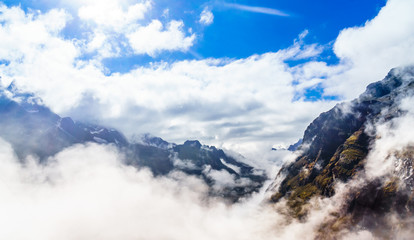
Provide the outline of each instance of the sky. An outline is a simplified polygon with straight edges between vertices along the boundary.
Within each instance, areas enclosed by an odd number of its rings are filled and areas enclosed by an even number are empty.
[[[414,63],[414,16],[414,0],[371,0],[307,1],[303,0],[259,1],[229,1],[105,0],[40,0],[36,1],[3,1],[0,5],[0,68],[1,84],[4,88],[12,82],[22,90],[32,92],[41,98],[46,106],[62,116],[70,116],[77,120],[101,124],[117,128],[132,138],[144,133],[149,133],[180,144],[187,139],[197,139],[206,144],[214,145],[252,157],[276,146],[286,146],[296,142],[313,119],[339,102],[352,99],[361,94],[369,83],[383,79],[391,68]]]

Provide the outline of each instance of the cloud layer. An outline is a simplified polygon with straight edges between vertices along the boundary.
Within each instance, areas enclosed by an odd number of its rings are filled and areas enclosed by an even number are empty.
[[[414,49],[411,11],[414,7],[412,1],[402,0],[390,0],[377,16],[362,26],[343,30],[335,41],[334,50],[340,61],[338,65],[330,65],[317,59],[328,46],[306,43],[306,30],[286,49],[240,59],[217,59],[183,60],[168,62],[152,62],[146,66],[136,66],[123,73],[110,72],[105,66],[103,60],[118,57],[148,55],[153,57],[167,51],[191,51],[198,36],[186,28],[183,20],[165,20],[149,17],[153,2],[149,1],[109,1],[64,2],[59,6],[71,6],[70,10],[54,9],[48,12],[25,12],[19,7],[1,6],[0,51],[2,84],[6,86],[13,81],[21,89],[34,92],[43,99],[46,105],[59,114],[72,116],[79,120],[92,121],[116,127],[130,134],[149,132],[173,142],[181,142],[187,139],[201,139],[203,143],[216,145],[244,153],[268,150],[274,145],[286,145],[296,142],[301,136],[307,124],[321,112],[333,106],[337,101],[324,100],[323,96],[335,96],[341,99],[355,98],[369,82],[379,80],[393,67],[414,62],[410,49]],[[71,27],[72,21],[80,21],[77,37],[62,34]],[[321,91],[322,98],[310,102],[306,95],[310,91]],[[204,11],[199,20],[210,22],[209,11]],[[300,63],[292,66],[287,63],[292,61]]]
[[[153,178],[146,170],[138,171],[132,167],[126,167],[121,163],[122,158],[113,148],[95,145],[75,146],[54,156],[47,165],[39,165],[29,160],[23,165],[16,159],[10,146],[2,140],[0,146],[0,154],[2,161],[0,188],[0,208],[3,213],[0,220],[3,227],[0,231],[0,238],[11,239],[147,239],[268,239],[268,234],[275,235],[269,231],[273,216],[259,207],[245,203],[241,206],[236,205],[231,207],[213,199],[206,201],[204,195],[207,188],[202,180],[186,176],[174,177]]]
[[[0,139],[0,156],[2,160],[2,167],[0,171],[0,210],[4,213],[0,217],[0,238],[11,239],[109,239],[207,239],[263,240],[278,239],[313,239],[317,236],[319,227],[341,206],[348,189],[342,186],[335,197],[331,199],[314,198],[309,206],[311,211],[306,221],[298,221],[287,216],[284,202],[271,206],[262,202],[265,196],[262,192],[243,202],[229,206],[220,200],[206,197],[207,188],[202,180],[176,172],[164,177],[154,178],[147,170],[140,170],[123,165],[123,157],[114,148],[95,144],[79,145],[71,147],[50,158],[48,163],[39,165],[34,159],[27,159],[24,164],[17,159],[8,143]],[[343,236],[373,236],[368,232],[344,232]]]

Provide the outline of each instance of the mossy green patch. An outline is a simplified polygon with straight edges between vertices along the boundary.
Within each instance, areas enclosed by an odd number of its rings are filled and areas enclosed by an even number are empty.
[[[299,187],[292,192],[288,199],[287,204],[291,211],[291,214],[296,218],[302,219],[307,213],[306,206],[310,198],[315,195],[320,194],[320,190],[313,184],[310,183],[306,185]]]
[[[291,195],[291,199],[292,197],[294,198],[298,197],[303,200],[307,201],[308,200],[314,195],[320,193],[320,191],[318,188],[318,187],[311,183],[310,183],[296,189],[295,192]]]
[[[333,179],[331,175],[330,175],[324,174],[326,175],[320,175],[315,178],[315,182],[320,189],[325,189],[333,183]]]
[[[385,183],[384,187],[382,189],[385,195],[392,195],[396,193],[398,189],[399,181],[397,178],[394,178],[389,181]]]
[[[352,148],[350,147],[341,152],[340,156],[339,163],[344,164],[350,164],[356,161],[358,161],[365,157],[365,153],[361,150],[356,148]]]

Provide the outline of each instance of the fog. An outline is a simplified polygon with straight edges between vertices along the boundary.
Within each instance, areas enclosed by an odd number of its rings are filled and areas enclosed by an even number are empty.
[[[207,188],[202,181],[193,177],[175,175],[156,179],[147,171],[125,166],[121,163],[122,157],[113,148],[94,144],[74,146],[59,153],[46,165],[37,165],[33,159],[22,165],[17,159],[10,145],[2,141],[0,152],[2,163],[0,178],[0,208],[2,213],[0,217],[0,239],[253,239],[266,239],[276,235],[273,225],[277,223],[277,216],[270,211],[249,202],[229,207],[222,201],[204,198]]]
[[[396,118],[391,121],[384,122],[380,122],[371,128],[375,129],[375,133],[377,139],[373,145],[372,150],[367,158],[367,176],[370,178],[380,177],[392,174],[396,167],[395,165],[398,160],[395,155],[396,153],[405,151],[407,147],[414,147],[414,130],[413,126],[414,118],[414,97],[408,97],[401,100],[400,109],[406,113],[403,116]],[[394,109],[387,109],[387,111],[397,111]]]

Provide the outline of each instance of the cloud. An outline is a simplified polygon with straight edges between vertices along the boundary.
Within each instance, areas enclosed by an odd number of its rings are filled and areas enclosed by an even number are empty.
[[[199,22],[204,25],[211,25],[213,23],[214,17],[213,13],[207,8],[203,8],[205,9],[201,12]]]
[[[195,33],[187,36],[183,29],[185,23],[176,20],[170,21],[165,28],[159,19],[154,19],[147,25],[144,24],[145,17],[152,8],[153,1],[141,1],[135,4],[125,3],[117,1],[107,0],[108,1],[87,2],[79,6],[78,15],[80,19],[88,23],[90,28],[90,36],[87,45],[87,52],[98,51],[98,58],[118,57],[129,54],[128,47],[132,48],[132,53],[137,55],[146,54],[154,57],[163,51],[186,51],[192,46],[195,39]]]
[[[125,54],[126,47],[137,54],[157,55],[162,51],[188,51],[195,42],[195,34],[185,34],[183,23],[175,20],[165,23],[155,19],[148,24],[143,24],[136,19],[134,24],[118,33],[107,25],[87,27],[88,38],[81,40],[60,36],[71,15],[62,10],[55,10],[45,13],[32,14],[26,13],[18,7],[12,8],[3,7],[0,46],[0,55],[2,59],[11,63],[0,65],[4,86],[14,80],[17,86],[25,90],[34,92],[44,100],[45,104],[57,113],[116,127],[128,134],[137,134],[149,131],[170,141],[179,143],[189,138],[199,139],[204,143],[230,149],[251,156],[259,156],[258,152],[269,151],[274,144],[289,144],[297,141],[310,121],[319,113],[333,106],[336,101],[324,101],[308,102],[304,95],[308,89],[321,88],[324,95],[337,95],[351,98],[362,92],[367,83],[381,79],[393,64],[408,64],[411,58],[409,54],[412,44],[411,19],[407,10],[413,8],[410,1],[392,0],[382,9],[378,16],[361,27],[346,29],[339,36],[335,44],[335,51],[342,61],[336,65],[330,65],[317,59],[326,47],[305,43],[305,30],[290,48],[240,59],[218,59],[186,60],[171,62],[154,62],[145,67],[135,67],[124,73],[107,73],[101,58]],[[83,54],[97,51],[99,56],[85,61]],[[131,4],[122,3],[119,8],[126,14]],[[299,60],[304,63],[291,67],[285,62]],[[367,32],[379,37],[365,41]],[[30,39],[25,35],[31,29],[37,29]],[[378,53],[382,53],[373,60],[367,56]],[[396,28],[390,30],[393,34],[386,34],[390,24]],[[393,17],[393,12],[402,12],[397,16]]]
[[[260,240],[277,239],[313,239],[318,236],[321,225],[332,218],[332,213],[341,208],[350,188],[343,184],[338,185],[336,195],[330,199],[316,198],[309,203],[310,214],[306,220],[300,222],[287,216],[284,202],[272,206],[262,202],[265,196],[264,191],[243,202],[231,205],[227,205],[219,199],[206,197],[207,187],[202,180],[175,171],[168,176],[154,178],[147,169],[139,170],[123,164],[124,157],[117,152],[113,147],[95,144],[77,145],[64,150],[49,159],[47,163],[39,164],[33,159],[29,158],[23,163],[18,160],[9,144],[0,139],[0,157],[2,165],[0,169],[0,210],[4,213],[0,217],[0,239],[88,239],[94,238],[105,239],[207,239],[232,239],[239,240],[256,239]],[[372,236],[368,231],[358,232],[338,232],[338,235],[350,238],[354,236],[367,237]],[[223,181],[219,184],[228,184],[232,179],[218,171],[211,173]]]
[[[373,126],[377,138],[367,158],[366,171],[367,177],[370,179],[381,177],[385,177],[395,173],[397,166],[403,164],[401,163],[407,160],[399,155],[403,154],[409,150],[407,148],[414,146],[414,130],[412,127],[412,123],[414,120],[414,97],[408,97],[401,100],[401,110],[405,112],[405,114],[390,121],[385,123],[380,122]],[[391,109],[388,111],[395,111],[395,109]],[[400,173],[402,177],[406,174]]]
[[[224,3],[222,4],[226,7],[244,11],[266,14],[280,16],[284,17],[288,17],[290,16],[289,14],[284,12],[277,9],[262,7],[255,6],[251,6],[234,3]]]
[[[105,76],[105,69],[99,60],[82,60],[83,51],[100,50],[103,55],[110,54],[112,46],[108,46],[106,41],[107,33],[96,30],[93,39],[86,43],[62,38],[57,28],[47,29],[49,22],[62,22],[61,29],[68,20],[64,13],[47,22],[39,21],[46,13],[31,17],[18,8],[13,9],[5,8],[3,16],[5,23],[0,30],[5,37],[1,40],[9,39],[7,43],[0,40],[0,48],[3,52],[3,58],[11,63],[7,65],[0,65],[2,76],[2,82],[5,86],[14,80],[16,85],[23,90],[34,92],[54,111],[65,116],[72,116],[78,119],[98,122],[102,124],[116,127],[128,134],[137,134],[149,131],[170,141],[178,143],[188,138],[200,139],[203,143],[251,153],[262,150],[270,151],[272,145],[286,141],[294,142],[299,138],[307,124],[320,112],[331,107],[334,103],[321,101],[312,103],[301,100],[292,101],[301,86],[293,86],[297,73],[283,62],[288,59],[304,57],[302,52],[306,52],[306,57],[317,55],[320,51],[317,47],[307,46],[302,42],[298,41],[290,48],[271,53],[256,55],[243,59],[210,59],[164,63],[154,63],[147,67],[136,67],[125,73],[115,73]],[[181,22],[174,21],[166,30],[160,30],[162,24],[155,19],[150,25],[139,28],[136,36],[136,50],[143,53],[156,54],[158,48],[187,48],[192,39],[180,34]],[[36,38],[28,38],[20,36],[16,29],[25,29],[35,23],[39,25],[36,36],[44,36],[43,41],[33,42]],[[182,39],[188,39],[186,46],[178,44]],[[12,11],[18,11],[18,15],[10,16]],[[302,81],[313,77],[309,73]],[[17,22],[22,22],[19,27],[14,27]]]
[[[228,206],[215,199],[206,200],[205,187],[201,180],[183,175],[158,178],[153,178],[148,171],[136,169],[122,165],[122,157],[112,148],[94,144],[74,146],[59,153],[49,161],[49,164],[39,165],[29,160],[24,166],[16,159],[10,146],[1,139],[0,146],[0,153],[2,164],[0,179],[0,210],[4,213],[0,218],[1,225],[0,239],[89,239],[93,238],[104,239],[227,239],[272,239],[279,234],[271,229],[279,217],[257,205],[245,203],[240,205]]]
[[[155,56],[158,53],[166,50],[171,51],[175,50],[186,51],[192,46],[195,39],[195,33],[190,36],[186,36],[182,29],[184,25],[182,21],[170,21],[166,29],[167,30],[163,30],[163,24],[157,20],[153,20],[150,24],[146,26],[140,27],[134,31],[126,35],[133,50],[135,54],[147,54],[151,56]]]
[[[68,55],[68,59],[72,59],[76,54],[74,50],[61,39],[52,37],[57,35],[65,26],[70,17],[64,10],[52,10],[44,14],[26,14],[23,10],[18,7],[7,8],[6,6],[0,4],[0,19],[2,23],[0,27],[0,34],[1,38],[0,43],[0,59],[11,61],[22,61],[31,58],[35,58],[34,52],[39,51],[47,52],[51,48],[56,46],[63,47],[64,44]],[[64,58],[67,56],[52,56],[55,58]],[[46,46],[41,50],[40,46]],[[28,33],[32,37],[28,38]]]
[[[194,34],[187,35],[184,29],[184,23],[180,20],[174,20],[166,23],[165,30],[163,24],[159,19],[146,19],[150,15],[154,4],[152,0],[132,1],[126,0],[122,1],[108,0],[103,1],[62,2],[61,5],[70,9],[77,14],[80,25],[76,31],[80,31],[85,38],[77,39],[83,45],[83,51],[88,54],[89,58],[92,58],[98,62],[105,58],[122,57],[133,55],[147,54],[153,57],[158,54],[164,51],[187,51],[193,44],[195,38]],[[166,18],[164,14],[159,18]]]
[[[125,28],[129,27],[130,24],[135,24],[139,20],[144,19],[145,15],[150,9],[152,4],[151,1],[145,1],[128,6],[126,10],[123,9],[123,7],[119,1],[98,1],[94,2],[81,6],[78,11],[78,16],[83,20],[91,21],[97,25],[103,27],[110,28],[118,32],[120,32]]]
[[[334,44],[334,51],[340,60],[344,69],[341,74],[332,76],[325,82],[325,90],[327,94],[337,94],[342,95],[346,98],[353,98],[363,91],[366,85],[372,82],[383,78],[391,68],[410,64],[414,64],[414,55],[410,53],[414,51],[414,30],[412,27],[414,23],[414,19],[411,14],[414,9],[414,2],[409,0],[389,0],[386,5],[380,11],[376,17],[366,22],[363,26],[348,28],[341,31]]]

